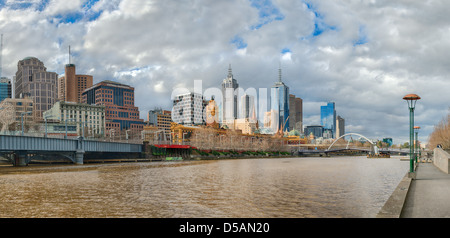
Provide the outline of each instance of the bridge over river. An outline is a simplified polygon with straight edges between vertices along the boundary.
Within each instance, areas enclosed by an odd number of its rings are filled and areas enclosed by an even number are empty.
[[[45,156],[57,156],[66,158],[76,164],[83,164],[84,156],[87,153],[140,153],[143,149],[142,144],[97,141],[91,140],[86,140],[81,137],[74,139],[67,139],[38,137],[22,136],[6,135],[0,135],[0,155],[16,166],[25,166],[33,159]]]
[[[378,148],[374,142],[366,137],[360,134],[356,133],[347,133],[334,140],[330,145],[322,146],[315,147],[313,150],[309,149],[299,149],[298,152],[299,155],[313,155],[328,156],[329,154],[344,153],[344,154],[355,153],[377,154],[384,153],[405,155],[410,154],[409,150],[393,149]],[[369,143],[370,147],[360,147],[350,146],[349,140],[347,145],[343,147],[335,146],[336,142],[340,139],[347,136],[358,136],[364,139]],[[314,147],[310,145],[309,148]]]

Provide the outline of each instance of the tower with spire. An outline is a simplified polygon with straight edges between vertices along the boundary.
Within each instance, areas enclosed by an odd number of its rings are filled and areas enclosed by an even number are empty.
[[[223,96],[222,105],[222,123],[227,123],[225,122],[233,120],[237,119],[238,115],[238,108],[236,90],[239,86],[236,79],[233,76],[232,71],[231,64],[229,64],[228,74],[226,78],[223,80],[222,85],[222,98]]]
[[[282,76],[281,65],[278,70],[278,81],[272,86],[271,91],[271,98],[270,102],[272,112],[278,112],[278,124],[277,128],[281,131],[286,131],[289,127],[289,87],[282,82]]]

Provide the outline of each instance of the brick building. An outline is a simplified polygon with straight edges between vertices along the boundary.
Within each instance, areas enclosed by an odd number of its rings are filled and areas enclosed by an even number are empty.
[[[140,117],[138,107],[134,106],[134,88],[130,86],[107,80],[96,84],[91,87],[86,89],[82,94],[82,103],[101,105],[105,105],[106,135],[109,135],[113,130],[115,134],[121,131],[129,130],[133,133],[140,133],[142,130],[145,123]]]

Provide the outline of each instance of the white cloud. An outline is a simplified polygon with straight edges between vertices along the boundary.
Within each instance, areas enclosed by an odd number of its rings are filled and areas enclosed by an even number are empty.
[[[69,1],[63,0],[50,0],[44,12],[44,13],[50,15],[48,16],[52,16],[60,14],[65,14],[77,11],[81,9],[81,4],[82,4],[81,0],[73,0]]]
[[[242,87],[269,88],[277,79],[280,60],[283,71],[283,81],[290,87],[291,93],[304,99],[304,125],[320,123],[320,106],[335,100],[338,114],[345,118],[348,126],[346,131],[361,133],[370,137],[393,137],[395,143],[400,143],[407,135],[408,114],[405,102],[400,98],[409,93],[417,93],[422,97],[416,110],[416,123],[425,129],[421,132],[428,136],[433,125],[441,119],[449,106],[450,70],[450,58],[446,55],[450,48],[450,24],[447,13],[450,9],[450,3],[443,1],[318,1],[314,0],[302,1],[273,0],[271,8],[276,8],[283,17],[277,20],[272,16],[262,20],[261,11],[246,0],[218,1],[175,1],[101,0],[90,6],[81,7],[85,1],[50,1],[42,10],[40,1],[32,1],[27,8],[18,1],[8,0],[0,12],[0,31],[4,34],[5,46],[3,53],[3,74],[12,78],[17,68],[17,61],[30,55],[43,60],[49,71],[63,72],[67,57],[68,44],[73,49],[77,72],[94,74],[94,82],[109,79],[128,83],[136,89],[136,104],[141,110],[141,117],[145,118],[144,111],[160,106],[171,109],[170,92],[178,86],[192,88],[194,79],[203,79],[203,88],[220,87],[221,80],[227,75],[228,63],[232,64],[234,75]],[[73,24],[55,17],[70,13],[81,13],[80,19]],[[254,27],[264,21],[259,28]]]

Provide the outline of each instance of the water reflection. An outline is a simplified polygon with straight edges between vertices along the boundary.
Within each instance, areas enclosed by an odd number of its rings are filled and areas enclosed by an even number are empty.
[[[0,168],[0,217],[375,217],[378,212],[407,171],[408,164],[398,159],[368,159],[361,157],[337,157],[331,158],[242,159],[236,160],[165,162],[58,166],[15,168]]]

